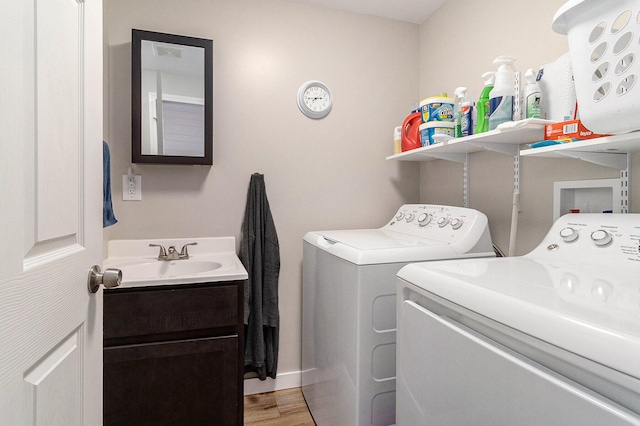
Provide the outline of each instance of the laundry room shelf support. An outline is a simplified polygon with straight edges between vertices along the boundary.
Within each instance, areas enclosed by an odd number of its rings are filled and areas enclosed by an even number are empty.
[[[465,154],[465,157],[463,165],[463,207],[468,208],[469,206],[469,195],[468,191],[469,191],[468,187],[469,171],[468,154]]]
[[[486,150],[496,152],[514,157],[514,193],[520,193],[520,144],[535,142],[542,140],[544,136],[544,125],[550,121],[537,119],[528,119],[516,122],[513,126],[460,138],[453,139],[445,143],[432,145],[389,156],[386,160],[409,161],[427,161],[438,159],[456,162],[463,164],[463,207],[469,207],[469,163],[468,158],[470,153]]]

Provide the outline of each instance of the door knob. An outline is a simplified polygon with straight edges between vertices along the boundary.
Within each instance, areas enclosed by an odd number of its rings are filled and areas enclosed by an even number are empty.
[[[89,272],[87,283],[88,288],[91,293],[96,293],[102,283],[106,288],[113,288],[119,286],[122,280],[122,273],[120,269],[115,269],[109,268],[102,272],[100,266],[94,265]]]

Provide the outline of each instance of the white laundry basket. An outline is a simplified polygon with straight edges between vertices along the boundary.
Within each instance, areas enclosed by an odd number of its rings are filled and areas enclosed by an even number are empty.
[[[626,133],[640,129],[640,47],[640,0],[571,0],[562,6],[554,17],[552,27],[558,33],[567,34],[574,76],[579,115],[585,126],[596,133]]]

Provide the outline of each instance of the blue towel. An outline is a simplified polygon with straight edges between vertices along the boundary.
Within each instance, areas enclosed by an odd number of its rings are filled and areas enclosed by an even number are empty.
[[[107,143],[103,140],[103,228],[117,223],[113,210],[110,177],[110,156],[109,147]]]

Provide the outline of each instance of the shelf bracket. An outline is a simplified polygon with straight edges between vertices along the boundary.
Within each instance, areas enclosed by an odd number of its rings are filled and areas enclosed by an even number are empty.
[[[519,156],[520,149],[518,144],[508,144],[492,142],[478,142],[468,141],[467,144],[480,147],[488,150],[493,151],[512,156]]]
[[[629,177],[631,174],[631,164],[630,155],[626,155],[626,168],[620,171],[621,199],[620,198],[621,204],[620,208],[621,213],[629,213],[629,207],[630,181]]]
[[[469,204],[468,179],[469,181],[468,164],[468,154],[465,154],[465,158],[463,164],[463,207],[468,208]]]
[[[514,156],[514,193],[520,193],[520,156],[519,154]]]
[[[611,153],[593,152],[571,151],[561,151],[560,153],[565,156],[577,159],[612,168],[619,170],[623,170],[628,169],[628,155],[625,153]]]
[[[514,157],[514,194],[520,194],[520,157],[519,150],[518,152]],[[521,210],[521,206],[519,202],[518,203],[518,212],[522,211]]]

